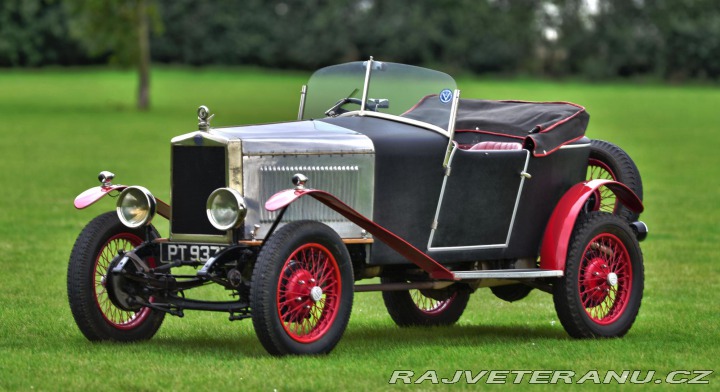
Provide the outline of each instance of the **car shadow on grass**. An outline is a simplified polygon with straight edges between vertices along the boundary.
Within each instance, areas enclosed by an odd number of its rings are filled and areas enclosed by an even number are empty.
[[[481,344],[490,342],[505,343],[523,343],[549,339],[554,340],[564,340],[569,338],[562,328],[533,326],[507,326],[456,325],[444,327],[418,327],[400,328],[395,326],[350,328],[345,332],[343,340],[347,344],[365,345],[370,342],[388,347],[410,344],[420,341],[426,344],[458,345]]]
[[[540,326],[496,326],[458,325],[446,327],[422,327],[400,328],[389,324],[378,326],[349,326],[339,343],[340,350],[335,350],[332,356],[342,356],[342,353],[373,352],[380,350],[397,350],[420,345],[425,346],[431,345],[448,347],[457,346],[480,346],[490,344],[499,344],[522,345],[547,340],[565,340],[569,339],[566,333],[560,328]],[[197,356],[207,356],[215,358],[268,357],[268,355],[254,334],[245,329],[232,336],[202,335],[210,331],[198,331],[197,335],[184,334],[180,335],[164,334],[153,339],[148,344],[160,348],[164,351]]]

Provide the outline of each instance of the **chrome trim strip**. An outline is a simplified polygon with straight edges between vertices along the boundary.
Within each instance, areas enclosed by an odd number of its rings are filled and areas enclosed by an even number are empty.
[[[226,165],[228,176],[227,181],[227,186],[243,194],[243,170],[242,147],[242,140],[232,140],[228,142],[227,151]]]
[[[427,247],[429,251],[432,250],[432,244],[437,227],[437,223],[439,218],[442,202],[445,193],[447,180],[450,173],[446,171],[440,193],[438,205],[437,206],[435,215],[432,222],[431,231]],[[451,163],[456,151],[458,150],[457,146],[453,145],[453,149],[450,154],[449,161]]]
[[[524,269],[516,269],[514,270],[501,270],[467,271],[461,271],[453,272],[456,279],[520,279],[539,278],[562,277],[565,271],[559,270]]]
[[[280,151],[258,152],[246,152],[243,156],[250,157],[262,157],[283,156],[281,157],[290,156],[307,156],[330,155],[363,155],[372,154],[375,152],[371,150],[362,151],[344,150],[339,149],[337,150],[321,150],[306,152],[294,152]]]
[[[455,124],[459,103],[460,93],[460,89],[455,89],[453,96],[453,102],[451,108],[450,117],[448,127],[448,138],[449,138],[445,157],[443,163],[444,169],[449,167],[450,156],[453,152],[453,143],[455,128]]]
[[[446,137],[449,137],[449,133],[445,130],[437,126],[419,121],[403,117],[380,112],[368,111],[362,113],[359,111],[351,111],[340,115],[337,117],[347,117],[358,116],[375,117],[398,122],[407,124],[427,129],[438,133]]]
[[[192,234],[171,234],[170,242],[178,242],[201,243],[209,243],[228,244],[232,244],[232,236],[230,235],[231,231],[227,231],[228,234],[223,236],[210,235]]]
[[[307,85],[303,85],[301,89],[301,96],[299,109],[298,116],[297,120],[300,121],[303,119],[304,114],[305,106],[307,91]]]
[[[362,100],[360,110],[362,116],[365,112],[366,106],[366,102],[368,95],[369,86],[370,82],[372,65],[373,61],[374,61],[371,55],[368,61],[367,61],[365,78],[364,83],[363,89]]]
[[[171,145],[196,145],[195,140],[196,137],[200,137],[209,142],[203,145],[208,145],[223,146],[227,145],[229,139],[225,138],[225,137],[200,131],[195,131],[193,132],[177,136],[171,139]]]
[[[589,147],[592,145],[589,143],[585,144],[569,145],[564,145],[559,148],[560,149],[567,149],[584,148]]]
[[[507,234],[505,243],[501,244],[474,245],[446,247],[433,247],[432,242],[436,228],[432,229],[428,244],[428,251],[453,251],[476,250],[485,249],[504,248],[508,247],[510,238],[514,228],[514,225],[525,180],[525,176],[521,176],[521,178],[513,212]],[[439,218],[439,215],[444,195],[446,183],[448,176],[446,176],[443,183],[441,194],[433,224],[435,226]],[[523,150],[526,154],[526,160],[522,172],[526,172],[529,164],[530,153],[529,150]],[[455,148],[451,154],[449,162],[451,163],[454,156]]]
[[[509,228],[505,243],[505,246],[508,246],[512,231],[513,231],[515,220],[519,205],[520,198],[522,194],[523,186],[524,188],[524,183],[527,177],[521,174],[521,179],[518,192],[515,203],[514,209]],[[529,164],[530,153],[529,150],[524,150],[526,153],[526,159],[525,164],[521,173],[527,173],[527,169]]]

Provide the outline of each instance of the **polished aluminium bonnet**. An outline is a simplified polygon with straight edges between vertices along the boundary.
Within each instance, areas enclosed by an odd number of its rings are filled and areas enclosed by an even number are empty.
[[[300,173],[310,178],[306,187],[324,190],[335,195],[365,216],[372,217],[372,205],[374,185],[374,148],[370,139],[360,133],[327,123],[312,120],[295,122],[223,128],[212,128],[207,132],[195,132],[177,137],[172,140],[172,145],[201,146],[225,146],[227,151],[227,186],[240,192],[246,201],[248,213],[240,234],[241,239],[263,239],[278,213],[265,210],[264,204],[274,193],[293,187],[291,179],[294,174]],[[283,223],[307,219],[319,221],[327,224],[343,238],[358,238],[364,235],[363,230],[309,196],[290,205],[283,219]],[[206,236],[199,238],[183,236],[181,240],[227,240],[226,235],[213,239]]]

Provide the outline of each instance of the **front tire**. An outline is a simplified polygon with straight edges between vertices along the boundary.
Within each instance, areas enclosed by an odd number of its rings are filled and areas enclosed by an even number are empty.
[[[353,301],[353,272],[348,251],[339,236],[330,228],[322,223],[310,221],[298,221],[287,224],[271,236],[264,245],[259,255],[253,272],[250,299],[254,329],[261,343],[271,355],[303,354],[327,354],[336,346],[348,323]]]
[[[398,326],[403,327],[421,326],[426,327],[451,325],[457,322],[466,308],[470,295],[470,289],[461,288],[450,292],[439,293],[440,290],[418,290],[386,291],[382,292],[383,301],[390,316]],[[382,283],[396,283],[396,280],[381,278]]]
[[[120,250],[130,250],[141,244],[145,235],[144,228],[129,229],[120,222],[115,212],[109,212],[98,216],[88,223],[79,235],[75,243],[70,256],[67,278],[67,287],[69,304],[76,323],[83,334],[90,341],[110,340],[127,342],[151,339],[164,321],[165,313],[142,307],[136,311],[126,311],[115,306],[110,300],[106,287],[106,278],[110,263]]]
[[[558,317],[568,334],[576,338],[605,337],[621,337],[627,333],[636,319],[642,300],[644,280],[643,260],[640,248],[631,228],[623,219],[615,215],[599,212],[592,212],[579,219],[570,241],[564,276],[553,285],[553,298]]]

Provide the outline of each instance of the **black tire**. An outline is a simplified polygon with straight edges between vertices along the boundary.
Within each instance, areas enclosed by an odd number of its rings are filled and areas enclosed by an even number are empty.
[[[120,249],[129,250],[140,244],[145,237],[145,228],[129,229],[120,222],[115,212],[107,212],[96,217],[87,224],[76,240],[70,256],[67,278],[67,287],[69,304],[76,323],[83,334],[89,341],[98,341],[107,340],[129,342],[150,339],[157,331],[165,318],[165,313],[142,307],[139,311],[125,311],[112,304],[103,283],[109,264]]]
[[[514,302],[526,298],[533,289],[532,287],[522,284],[510,284],[512,285],[507,285],[491,287],[492,293],[498,298],[508,302]]]
[[[250,301],[255,332],[263,346],[271,355],[316,354],[327,354],[334,348],[342,336],[349,321],[353,300],[353,271],[348,250],[338,235],[330,228],[322,223],[311,221],[290,222],[274,233],[264,245],[259,255],[253,272],[250,293]]]
[[[470,297],[470,289],[461,288],[453,291],[445,290],[417,290],[383,291],[382,295],[385,306],[393,321],[400,327],[410,327],[419,326],[426,327],[451,325],[457,322],[464,312]],[[382,283],[397,283],[395,279],[381,278]]]
[[[642,201],[643,195],[643,189],[642,180],[638,169],[634,162],[624,150],[610,142],[599,140],[591,140],[591,146],[587,174],[587,180],[596,179],[611,179],[626,184]],[[633,212],[619,204],[614,194],[608,189],[602,188],[597,192],[588,210],[614,213],[631,222],[637,221],[639,217],[638,213]]]
[[[606,337],[620,337],[626,334],[634,322],[639,311],[643,294],[644,276],[643,257],[638,243],[628,223],[618,216],[601,212],[592,212],[580,218],[574,229],[570,242],[564,277],[559,279],[553,286],[553,298],[558,317],[568,334],[575,338]]]

